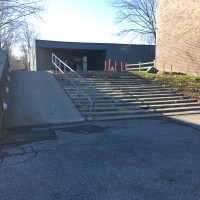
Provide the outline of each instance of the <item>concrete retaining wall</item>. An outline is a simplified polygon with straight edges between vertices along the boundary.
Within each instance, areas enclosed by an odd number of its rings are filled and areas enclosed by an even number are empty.
[[[172,65],[172,71],[183,72],[187,74],[200,75],[200,24],[199,26],[200,18],[200,0],[158,0],[157,26],[157,67],[161,70],[170,71]]]
[[[0,51],[0,130],[2,127],[3,119],[4,115],[3,106],[3,102],[6,102],[6,96],[5,87],[7,86],[8,82],[7,77],[9,72],[8,71],[9,64],[8,59],[8,53],[5,51]]]

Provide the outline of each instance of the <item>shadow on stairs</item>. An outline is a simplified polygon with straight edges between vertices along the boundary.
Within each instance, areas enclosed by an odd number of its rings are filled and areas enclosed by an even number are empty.
[[[90,71],[86,72],[80,71],[78,73],[92,84],[96,89],[95,104],[93,108],[92,117],[93,120],[125,119],[131,118],[152,117],[161,116],[180,115],[195,114],[200,113],[200,107],[197,101],[177,93],[171,89],[162,87],[156,84],[131,73],[127,72],[114,72],[94,71]],[[70,84],[68,84],[64,89],[85,118],[88,119],[89,115],[90,106],[87,100],[81,95],[81,105],[78,104],[78,95],[76,87],[71,89]],[[83,84],[81,88],[86,94],[90,93],[89,89]],[[64,76],[59,80],[58,78],[59,83],[64,86]]]

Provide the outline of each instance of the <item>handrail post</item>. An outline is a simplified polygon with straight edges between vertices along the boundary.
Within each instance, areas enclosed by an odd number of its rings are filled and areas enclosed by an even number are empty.
[[[54,69],[53,58],[53,53],[52,56],[52,61],[53,71],[54,73]]]
[[[72,93],[72,70],[71,73],[71,82],[70,80],[71,84],[71,95]]]
[[[96,93],[95,95],[96,91],[94,87],[93,89],[93,104],[95,104],[95,97]]]
[[[89,117],[91,120],[92,112],[92,102],[90,102],[90,113]]]
[[[90,95],[91,100],[93,97],[93,88],[91,86]]]
[[[66,73],[66,66],[64,66],[64,73],[65,85],[65,89],[66,87],[66,75],[65,77]]]
[[[125,65],[125,71],[127,71],[127,62]]]
[[[57,75],[57,65],[56,67],[56,77]],[[56,61],[56,57],[55,60],[55,64],[57,64]]]
[[[61,79],[61,70],[60,72],[61,68],[61,63],[59,59],[59,65],[60,71],[59,69],[60,75],[60,81]]]
[[[79,78],[79,106],[80,104],[80,76]]]

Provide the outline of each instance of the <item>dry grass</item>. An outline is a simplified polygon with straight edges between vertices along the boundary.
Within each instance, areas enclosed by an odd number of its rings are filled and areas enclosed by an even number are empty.
[[[143,71],[132,71],[132,73],[133,73],[147,79],[156,83],[164,87],[172,88],[173,89],[178,92],[190,97],[196,99],[200,102],[200,76],[182,75],[162,75],[147,73]]]

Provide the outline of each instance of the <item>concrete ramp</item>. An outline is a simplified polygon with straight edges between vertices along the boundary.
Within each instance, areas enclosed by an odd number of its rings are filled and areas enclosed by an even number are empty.
[[[84,119],[80,113],[76,108],[63,89],[58,83],[52,74],[44,71],[31,72],[27,71],[13,71],[11,74],[11,80],[9,84],[10,92],[7,99],[8,107],[7,111],[5,112],[4,125],[6,127],[32,126],[39,125],[57,124],[66,123],[70,123],[84,121]]]

